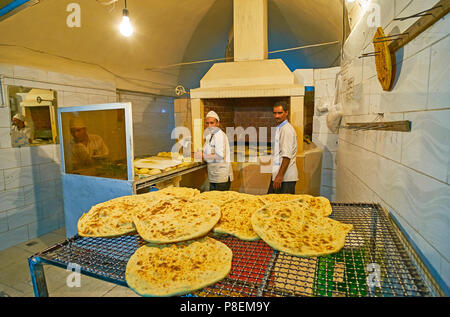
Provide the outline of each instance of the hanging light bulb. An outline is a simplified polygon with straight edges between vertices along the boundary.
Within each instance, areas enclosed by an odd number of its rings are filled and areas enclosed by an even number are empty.
[[[133,28],[130,22],[130,20],[128,14],[129,13],[126,4],[126,0],[125,1],[125,7],[123,10],[123,16],[122,21],[119,28],[121,34],[124,36],[128,37],[132,35],[133,33]]]

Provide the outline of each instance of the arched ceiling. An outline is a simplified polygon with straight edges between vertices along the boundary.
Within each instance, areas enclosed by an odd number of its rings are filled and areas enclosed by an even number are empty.
[[[0,22],[0,63],[30,66],[58,72],[115,81],[117,88],[171,94],[176,84],[182,84],[188,88],[197,88],[200,80],[213,63],[173,67],[164,67],[177,63],[224,57],[229,32],[232,27],[232,0],[128,0],[127,4],[135,31],[133,37],[127,38],[120,35],[118,28],[122,16],[123,0],[107,6],[103,5],[107,0],[43,0]],[[342,0],[269,0],[269,51],[311,44],[341,40],[342,34]],[[272,54],[268,58],[282,58],[291,70],[298,68],[329,67],[339,63],[340,44],[306,50]],[[81,7],[81,28],[69,28],[65,20],[70,13],[66,11],[67,5],[74,2]]]

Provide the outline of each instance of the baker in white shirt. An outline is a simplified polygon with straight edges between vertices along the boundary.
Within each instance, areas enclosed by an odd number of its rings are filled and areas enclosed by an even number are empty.
[[[208,175],[210,186],[210,191],[216,190],[223,191],[228,191],[233,180],[233,173],[231,165],[231,158],[229,142],[227,136],[220,128],[220,119],[217,113],[211,110],[206,116],[205,123],[206,127],[205,134],[205,143],[203,147],[202,153],[196,153],[196,158],[203,157],[207,164]]]
[[[25,116],[19,113],[18,113],[13,116],[12,121],[11,133],[12,139],[12,145],[15,147],[19,147],[31,144],[34,138],[34,130],[31,128],[25,125]]]
[[[280,193],[295,194],[295,186],[298,179],[298,172],[296,163],[297,145],[297,136],[294,128],[288,121],[288,105],[284,102],[276,102],[273,108],[273,114],[277,124],[272,152],[272,177],[268,192],[269,194],[273,193],[282,194]]]
[[[109,154],[109,150],[101,137],[97,135],[87,133],[87,129],[86,125],[82,119],[78,117],[73,117],[70,122],[70,129],[73,139],[70,145],[72,153],[71,159],[72,169],[78,169],[92,166],[95,162],[97,160],[106,158]]]

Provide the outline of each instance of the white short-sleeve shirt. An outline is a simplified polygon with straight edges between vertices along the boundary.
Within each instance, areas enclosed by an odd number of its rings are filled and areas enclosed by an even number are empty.
[[[272,151],[272,180],[275,180],[281,166],[283,156],[284,157],[289,158],[290,162],[283,178],[283,182],[298,181],[298,172],[296,163],[297,149],[297,136],[295,130],[291,124],[286,120],[282,123],[276,127],[274,142],[274,147]]]

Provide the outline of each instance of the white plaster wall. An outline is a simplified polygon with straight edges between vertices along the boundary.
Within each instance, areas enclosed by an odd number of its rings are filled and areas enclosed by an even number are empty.
[[[450,40],[448,36],[450,25],[448,15],[399,51],[397,61],[401,69],[396,83],[391,93],[382,90],[377,78],[374,58],[358,58],[361,54],[375,51],[371,42],[376,29],[368,26],[363,17],[353,30],[345,44],[345,61],[343,71],[345,79],[353,81],[353,96],[345,102],[343,124],[347,122],[359,122],[409,120],[413,122],[411,133],[375,131],[356,131],[341,129],[338,136],[336,179],[336,200],[350,202],[378,202],[388,210],[401,226],[409,239],[419,252],[445,292],[449,295],[450,275],[450,189],[449,182],[450,160],[450,77],[449,60]],[[397,34],[406,30],[416,19],[393,21],[394,17],[408,16],[432,7],[439,1],[432,0],[373,0],[381,6],[382,24],[386,34]],[[378,113],[384,113],[384,118],[378,117]]]

